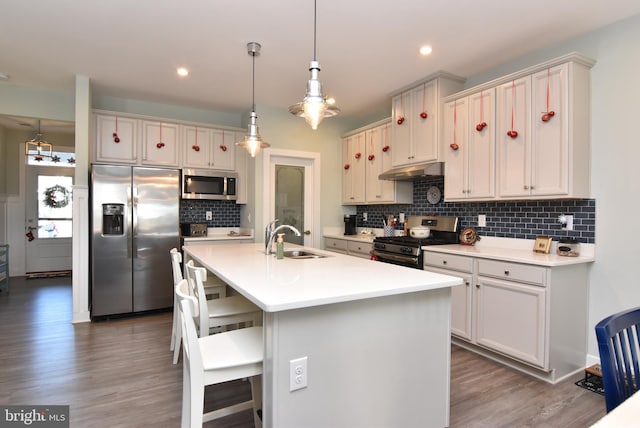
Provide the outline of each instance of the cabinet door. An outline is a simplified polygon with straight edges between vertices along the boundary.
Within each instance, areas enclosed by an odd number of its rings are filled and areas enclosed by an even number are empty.
[[[155,165],[178,167],[178,125],[161,122],[142,121],[143,135],[143,153],[142,164]]]
[[[235,132],[219,130],[212,130],[212,145],[211,149],[212,157],[212,162],[211,167],[215,169],[224,170],[235,170],[235,152],[236,148],[235,143]]]
[[[466,154],[468,158],[466,180],[467,178],[467,196],[471,199],[483,199],[495,197],[495,133],[496,129],[495,116],[495,90],[491,89],[469,96],[468,123],[468,141]]]
[[[568,70],[568,64],[564,64],[532,75],[532,95],[533,101],[532,124],[532,185],[531,194],[539,196],[565,195],[569,193],[569,138],[567,113],[568,109],[568,90],[567,86]],[[553,111],[553,116],[547,116],[549,111]]]
[[[444,109],[443,134],[443,144],[445,164],[445,199],[449,200],[456,199],[465,199],[468,193],[467,164],[468,149],[467,138],[467,121],[468,101],[467,97],[445,104]]]
[[[532,286],[483,277],[479,277],[476,292],[477,329],[476,334],[477,344],[520,360],[541,367],[546,367],[545,335],[546,327],[545,299],[546,291],[543,287]]]
[[[529,76],[498,86],[498,106],[497,110],[498,122],[497,138],[498,158],[498,194],[502,197],[521,197],[530,195],[531,177],[531,166],[530,157],[531,151],[530,130],[531,80]],[[517,131],[517,137],[513,138],[507,132]]]
[[[465,273],[458,271],[435,268],[425,263],[424,270],[432,272],[459,277],[463,279],[463,285],[459,286],[451,287],[451,333],[458,337],[472,342],[473,308],[472,304],[473,298],[473,275],[470,273]],[[464,265],[472,263],[471,259],[463,261]]]
[[[95,145],[95,159],[99,162],[105,162],[126,163],[133,164],[137,162],[137,156],[138,120],[124,117],[96,114],[95,119],[96,138]]]
[[[390,148],[390,129],[391,125],[387,124],[365,131],[366,157],[365,181],[366,195],[366,201],[370,203],[392,202],[394,199],[394,182],[387,180],[379,180],[378,176],[387,169],[391,169]],[[383,150],[386,146],[388,150]]]
[[[411,139],[413,147],[413,157],[412,162],[426,162],[438,160],[437,128],[438,120],[437,115],[438,107],[437,80],[432,80],[416,88],[411,91],[411,110],[409,123],[411,127]],[[422,117],[424,112],[427,117]]]
[[[411,141],[410,123],[411,121],[411,92],[405,92],[392,98],[392,135],[391,137],[393,144],[391,151],[392,161],[393,166],[400,166],[409,164],[413,162],[413,155]]]
[[[365,146],[364,142],[365,138],[365,133],[363,132],[346,138],[343,143],[343,204],[350,204],[363,203],[365,199]]]
[[[190,126],[182,126],[182,146],[183,166],[193,168],[210,168],[210,163],[211,133],[209,129],[200,127]]]

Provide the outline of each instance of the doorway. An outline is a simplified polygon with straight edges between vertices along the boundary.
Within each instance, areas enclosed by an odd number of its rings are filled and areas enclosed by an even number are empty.
[[[25,237],[26,274],[57,271],[70,271],[72,267],[72,226],[73,200],[72,195],[74,172],[73,164],[63,163],[54,166],[38,164],[29,159],[26,174],[26,189],[25,214],[27,230]]]
[[[265,222],[276,218],[280,220],[279,224],[289,224],[299,229],[303,236],[299,238],[289,234],[285,237],[285,241],[319,249],[321,245],[320,204],[320,153],[306,152],[277,149],[266,149],[264,153],[264,181],[267,192],[264,202],[264,216]]]

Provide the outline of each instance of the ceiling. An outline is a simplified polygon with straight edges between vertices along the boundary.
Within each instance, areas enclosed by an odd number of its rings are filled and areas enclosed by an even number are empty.
[[[0,85],[22,85],[73,91],[76,74],[89,76],[94,96],[109,96],[238,113],[249,112],[251,105],[251,58],[247,53],[246,43],[254,41],[262,43],[262,53],[256,60],[256,100],[258,116],[263,105],[285,108],[302,99],[309,76],[308,65],[313,56],[313,0],[307,0],[112,0],[99,2],[82,0],[3,0],[0,15],[0,72],[9,75]],[[322,67],[320,78],[326,94],[334,97],[344,116],[362,118],[390,107],[390,94],[396,90],[440,70],[467,77],[538,50],[630,16],[640,13],[640,2],[636,0],[597,1],[591,0],[540,0],[534,2],[494,0],[476,1],[424,0],[382,1],[360,0],[317,0],[317,57]],[[434,52],[428,57],[419,57],[418,47],[430,43]],[[187,66],[191,72],[188,78],[177,78],[177,66]]]

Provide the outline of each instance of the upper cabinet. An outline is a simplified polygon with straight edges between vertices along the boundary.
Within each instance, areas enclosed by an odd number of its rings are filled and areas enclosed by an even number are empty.
[[[495,139],[496,131],[495,108],[495,90],[491,88],[446,103],[444,107],[443,130],[443,143],[445,166],[445,200],[491,199],[495,198]]]
[[[236,161],[235,156],[236,146],[235,148],[236,132],[193,126],[182,126],[182,146],[183,166],[193,168],[207,168],[223,170],[234,170]]]
[[[138,139],[138,120],[114,115],[102,114],[94,114],[94,124],[96,136],[94,157],[97,162],[136,164],[138,159],[137,155]]]
[[[178,125],[170,123],[142,120],[142,149],[143,153],[142,160],[142,164],[147,165],[153,165],[175,167],[179,167],[179,154]]]
[[[503,199],[527,197],[538,198],[590,198],[590,141],[589,132],[590,90],[589,67],[574,61],[550,67],[498,86],[498,147],[497,172],[498,196]]]
[[[440,73],[396,94],[392,98],[392,126],[391,139],[394,143],[394,147],[391,153],[392,163],[394,167],[442,160],[439,148],[439,127],[441,98],[462,89],[464,79]]]
[[[572,53],[509,75],[445,98],[445,112],[441,145],[445,153],[445,200],[458,200],[590,198],[590,69],[595,62],[576,53]]]
[[[376,204],[413,203],[413,184],[409,182],[379,180],[378,176],[383,172],[391,168],[391,155],[394,147],[391,137],[391,124],[388,119],[357,130],[343,138],[343,180],[342,184],[343,204]]]

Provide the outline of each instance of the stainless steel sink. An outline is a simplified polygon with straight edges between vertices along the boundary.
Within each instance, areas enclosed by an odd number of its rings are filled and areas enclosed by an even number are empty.
[[[305,250],[284,250],[284,257],[296,259],[305,259],[324,258],[328,256],[316,253]]]

